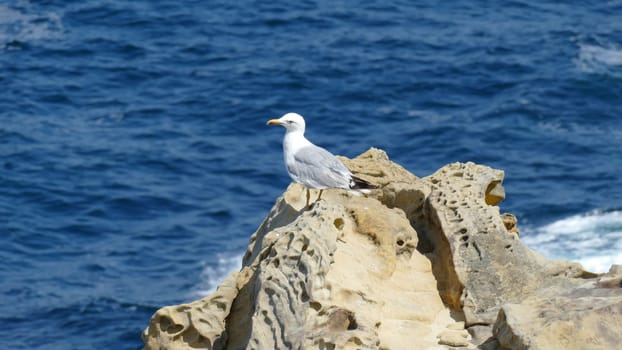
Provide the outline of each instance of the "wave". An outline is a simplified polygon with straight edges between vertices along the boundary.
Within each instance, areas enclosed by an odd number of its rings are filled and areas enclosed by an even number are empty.
[[[612,74],[616,71],[620,74],[619,70],[622,69],[622,48],[614,46],[606,47],[588,44],[579,44],[579,56],[577,62],[580,70],[587,73]]]
[[[212,264],[204,263],[204,268],[201,274],[201,280],[199,288],[196,292],[192,293],[197,297],[204,297],[213,293],[223,280],[231,273],[240,269],[243,256],[244,255],[237,252],[235,253],[223,253],[217,254],[216,264]]]
[[[587,270],[595,272],[607,272],[612,264],[622,264],[622,210],[614,210],[608,211],[596,210],[587,213],[576,215],[561,219],[538,228],[526,230],[523,241],[532,248],[550,258],[562,258],[580,262]]]
[[[33,14],[0,5],[0,49],[15,47],[27,42],[62,38],[64,32],[64,28],[61,16],[56,13],[52,12],[37,14]]]

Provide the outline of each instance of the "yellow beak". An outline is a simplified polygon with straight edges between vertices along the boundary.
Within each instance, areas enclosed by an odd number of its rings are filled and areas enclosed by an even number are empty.
[[[280,125],[283,123],[280,120],[276,119],[272,119],[268,121],[267,120],[267,125]]]

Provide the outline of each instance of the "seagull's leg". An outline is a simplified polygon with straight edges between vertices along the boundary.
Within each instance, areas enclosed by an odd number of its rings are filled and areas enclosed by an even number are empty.
[[[310,198],[310,192],[308,188],[307,187],[306,203],[306,209],[309,210],[310,208],[310,202],[309,204]]]
[[[313,203],[314,206],[320,199],[323,191],[323,189],[320,189],[320,190],[319,194],[317,198]],[[308,204],[308,208],[310,209],[310,207]]]

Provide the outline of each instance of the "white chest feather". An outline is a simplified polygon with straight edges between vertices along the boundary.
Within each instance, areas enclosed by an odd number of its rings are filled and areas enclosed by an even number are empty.
[[[310,141],[307,140],[301,132],[287,132],[284,138],[283,143],[283,147],[285,160],[286,164],[291,165],[294,161],[294,154],[304,147],[312,145]]]

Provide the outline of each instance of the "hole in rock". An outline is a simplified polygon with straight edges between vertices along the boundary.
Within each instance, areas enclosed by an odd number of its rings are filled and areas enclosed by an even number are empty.
[[[171,326],[165,331],[170,334],[176,334],[183,330],[184,327],[182,325],[178,324],[175,324]]]
[[[301,292],[301,300],[302,302],[306,302],[310,299],[308,294],[306,290],[306,287],[303,282],[300,282],[299,284]]]
[[[159,321],[159,324],[161,331],[165,332],[171,324],[172,323],[170,319],[167,317],[161,317]]]
[[[356,337],[353,337],[349,339],[348,342],[351,342],[355,344],[360,346],[360,345],[364,344],[363,343],[360,338]]]
[[[335,350],[337,345],[331,342],[325,342],[325,340],[324,339],[320,339],[319,345],[319,349],[322,350]]]
[[[322,306],[321,303],[320,303],[316,301],[311,301],[310,303],[309,301],[309,306],[316,311],[318,311],[320,310]]]
[[[350,312],[348,314],[348,321],[349,323],[347,329],[349,330],[353,330],[358,328],[358,325],[354,316],[354,313]]]
[[[333,223],[335,227],[339,230],[342,230],[344,226],[344,220],[341,218],[336,218]]]
[[[226,304],[224,302],[218,301],[216,301],[216,300],[212,302],[211,305],[216,307],[217,309],[222,310],[226,310]]]
[[[308,270],[306,265],[303,263],[299,263],[298,266],[300,272],[305,275],[308,274]]]

